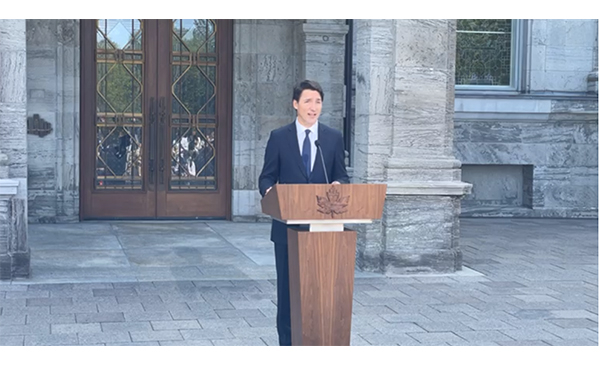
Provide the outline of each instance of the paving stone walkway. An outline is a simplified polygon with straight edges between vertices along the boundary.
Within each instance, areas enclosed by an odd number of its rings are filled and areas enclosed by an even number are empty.
[[[210,222],[181,223],[102,222],[59,225],[30,225],[33,276],[29,279],[0,283],[0,345],[18,346],[49,345],[165,346],[278,345],[275,325],[276,303],[275,273],[272,244],[268,240],[269,225],[256,223]],[[445,275],[418,275],[387,277],[377,274],[356,272],[351,345],[432,345],[497,346],[598,345],[598,220],[528,219],[477,219],[461,219],[461,238],[465,269],[461,272]]]

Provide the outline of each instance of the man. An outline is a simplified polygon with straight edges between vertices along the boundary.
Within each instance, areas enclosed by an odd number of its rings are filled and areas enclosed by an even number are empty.
[[[344,158],[344,146],[342,134],[338,131],[318,122],[318,118],[321,112],[324,94],[320,85],[314,81],[305,80],[296,85],[293,91],[293,106],[296,110],[297,116],[295,121],[271,132],[266,148],[263,169],[259,178],[259,188],[261,196],[265,196],[275,184],[323,184],[330,180],[334,184],[349,183]],[[272,220],[271,239],[274,243],[277,277],[277,327],[280,345],[291,346],[291,330],[287,230],[288,226],[279,221]],[[320,148],[317,148],[315,141],[319,141]],[[325,166],[324,171],[321,152]]]

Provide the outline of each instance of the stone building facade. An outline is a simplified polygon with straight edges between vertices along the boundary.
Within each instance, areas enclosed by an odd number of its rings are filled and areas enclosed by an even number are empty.
[[[457,158],[462,162],[463,180],[473,183],[473,192],[463,200],[462,212],[463,216],[556,217],[572,217],[597,218],[598,198],[598,75],[597,47],[598,20],[522,20],[521,71],[516,90],[496,93],[457,89],[455,113],[455,134],[454,145]]]
[[[294,120],[290,91],[299,79],[317,79],[324,87],[325,97],[321,122],[346,132],[350,174],[354,183],[387,183],[388,189],[383,218],[366,227],[355,227],[359,232],[357,267],[366,270],[391,273],[450,272],[462,269],[459,228],[459,216],[597,217],[598,123],[597,88],[597,20],[518,20],[513,44],[515,81],[513,88],[471,88],[455,84],[457,20],[353,20],[349,26],[347,20],[234,20],[231,31],[231,102],[222,107],[231,114],[230,139],[226,139],[230,172],[226,219],[237,221],[263,221],[257,184],[269,131]],[[85,24],[78,20],[0,20],[0,272],[3,278],[28,275],[27,224],[78,222],[88,202],[83,198],[82,170],[87,168],[82,155],[92,150],[82,132],[89,119],[82,114],[86,91],[85,72]],[[46,122],[45,133],[27,133],[34,120]],[[346,50],[350,45],[353,57],[350,67]]]

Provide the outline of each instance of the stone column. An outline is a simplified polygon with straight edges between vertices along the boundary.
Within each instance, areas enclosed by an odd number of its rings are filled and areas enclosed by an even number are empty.
[[[79,131],[80,117],[79,113],[80,95],[79,85],[80,79],[80,70],[79,19],[34,19],[26,21],[27,41],[27,116],[31,117],[36,114],[51,125],[52,132],[45,136],[28,135],[28,222],[57,223],[79,221]]]
[[[363,269],[398,273],[421,272],[452,272],[462,268],[462,256],[459,246],[459,229],[460,197],[470,192],[471,185],[460,181],[460,162],[453,157],[454,71],[456,30],[454,20],[362,20],[357,22],[357,61],[355,182],[383,182],[389,184],[383,218],[380,224],[369,228],[359,244],[359,264]]]
[[[343,20],[307,20],[299,25],[299,30],[301,49],[300,78],[314,80],[320,83],[325,94],[322,113],[320,119],[324,123],[340,131],[343,131],[343,116],[345,101],[344,73],[345,37],[348,31],[348,27]]]
[[[0,279],[8,279],[18,277],[27,277],[29,273],[30,252],[27,243],[27,145],[26,122],[26,24],[25,20],[0,20],[0,173],[0,240]]]
[[[356,41],[355,46],[355,64],[356,70],[355,91],[355,116],[353,154],[353,183],[385,183],[385,166],[391,150],[393,118],[392,113],[393,100],[385,94],[392,87],[394,45],[391,30],[393,26],[393,20],[365,20],[355,19],[354,24]],[[383,271],[381,255],[385,250],[385,237],[381,220],[369,225],[360,225],[352,228],[357,230],[358,235],[357,246],[357,266],[363,270],[372,271]]]

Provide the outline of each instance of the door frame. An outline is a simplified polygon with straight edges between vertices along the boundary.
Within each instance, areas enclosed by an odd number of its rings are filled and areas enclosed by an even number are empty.
[[[84,121],[93,120],[95,115],[96,81],[95,53],[96,45],[96,19],[80,19],[80,131],[79,135],[80,143],[79,150],[80,154],[79,183],[79,221],[96,219],[109,220],[127,220],[142,219],[146,220],[223,219],[222,217],[180,217],[172,218],[150,217],[137,217],[126,218],[93,216],[91,210],[91,200],[94,189],[94,167],[96,163],[94,149],[83,141],[95,141],[95,124],[84,123]],[[232,181],[233,127],[232,123],[233,105],[233,65],[234,61],[233,46],[234,41],[233,20],[218,20],[220,25],[219,30],[226,41],[222,44],[226,49],[225,53],[230,56],[225,60],[219,58],[219,62],[227,62],[222,68],[223,72],[219,74],[224,79],[222,84],[227,89],[221,94],[222,98],[216,108],[222,113],[219,119],[219,126],[226,129],[224,140],[227,146],[224,150],[224,155],[219,157],[226,160],[221,186],[225,190],[226,220],[232,220]],[[148,177],[148,164],[144,163],[143,170]],[[89,95],[88,90],[94,90],[93,95]],[[147,185],[143,190],[148,191]],[[88,85],[94,85],[93,89]],[[143,109],[148,110],[146,105]]]

